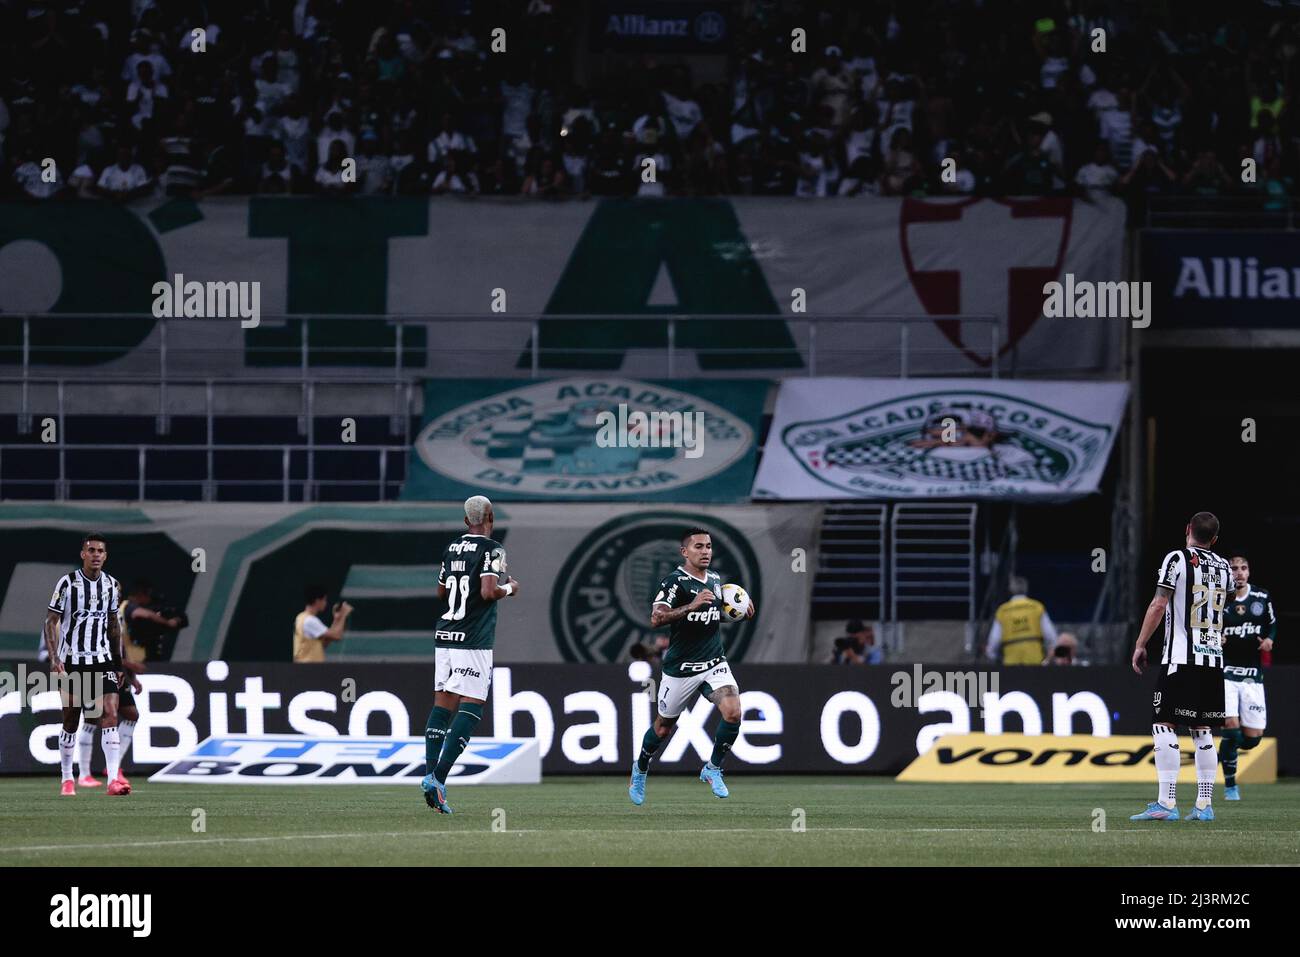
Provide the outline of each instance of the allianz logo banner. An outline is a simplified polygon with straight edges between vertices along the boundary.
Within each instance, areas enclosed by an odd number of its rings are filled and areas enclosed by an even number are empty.
[[[1152,282],[1152,313],[1167,327],[1199,328],[1294,327],[1300,291],[1300,233],[1277,231],[1146,230],[1142,234],[1142,280]]]

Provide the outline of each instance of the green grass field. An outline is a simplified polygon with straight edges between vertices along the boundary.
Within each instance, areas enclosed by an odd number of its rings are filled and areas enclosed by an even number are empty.
[[[647,803],[638,809],[627,800],[625,778],[556,777],[535,786],[453,787],[448,794],[457,814],[446,818],[427,809],[417,787],[355,786],[219,786],[150,784],[141,777],[132,796],[120,799],[84,789],[72,800],[58,797],[56,777],[0,780],[0,862],[6,865],[763,865],[1231,865],[1300,863],[1300,781],[1244,787],[1242,803],[1217,802],[1218,821],[1133,824],[1126,819],[1145,805],[1155,786],[1073,785],[904,785],[877,778],[732,776],[730,799],[718,801],[696,778],[650,775]],[[206,832],[193,832],[194,809],[206,814]],[[806,814],[806,832],[792,830],[796,807]],[[1105,810],[1105,832],[1094,832],[1094,808]],[[493,829],[495,808],[503,811],[505,831]],[[1192,788],[1184,781],[1182,800],[1190,800]]]

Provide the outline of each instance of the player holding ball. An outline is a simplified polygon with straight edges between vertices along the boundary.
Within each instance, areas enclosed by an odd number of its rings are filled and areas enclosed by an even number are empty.
[[[739,734],[742,716],[738,687],[725,656],[718,628],[724,615],[731,621],[754,617],[755,606],[741,587],[723,584],[719,575],[710,570],[714,549],[709,532],[695,527],[684,533],[679,547],[684,561],[660,583],[652,605],[651,628],[670,627],[670,642],[663,659],[663,674],[657,703],[658,714],[643,738],[641,751],[633,766],[628,790],[632,803],[639,806],[645,801],[645,787],[650,761],[670,735],[683,709],[698,689],[707,685],[706,697],[717,706],[721,716],[710,758],[700,773],[700,780],[709,784],[716,797],[725,798],[729,795],[720,766]]]

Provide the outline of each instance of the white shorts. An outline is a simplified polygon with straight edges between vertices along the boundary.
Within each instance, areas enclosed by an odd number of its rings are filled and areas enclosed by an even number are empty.
[[[1225,713],[1228,718],[1239,718],[1240,725],[1254,729],[1264,729],[1266,725],[1266,709],[1264,685],[1262,683],[1225,680]]]
[[[481,700],[487,699],[491,681],[493,664],[493,652],[489,649],[467,649],[435,648],[435,691],[443,691]]]
[[[729,685],[738,688],[738,684],[731,671],[728,664],[725,660],[709,671],[688,676],[678,677],[663,674],[658,697],[658,713],[663,718],[675,718],[679,716],[691,698],[701,686],[707,684],[711,692]]]

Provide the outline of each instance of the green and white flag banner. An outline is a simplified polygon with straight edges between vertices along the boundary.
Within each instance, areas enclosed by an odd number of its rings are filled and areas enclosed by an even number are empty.
[[[501,501],[743,502],[747,499],[754,472],[764,402],[771,383],[766,380],[640,380],[605,374],[529,382],[495,379],[428,380],[425,385],[424,422],[415,441],[403,499],[456,501],[480,493]]]
[[[948,498],[1008,500],[1064,500],[1096,492],[1123,416],[1129,388],[1123,382],[1009,381],[972,382],[968,379],[905,379],[823,378],[784,380],[778,394],[774,417],[752,492],[754,498],[794,500]]]

